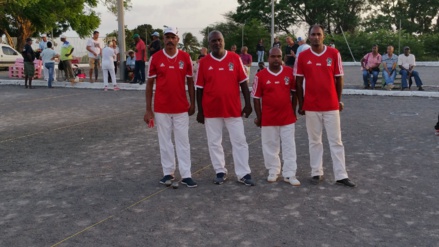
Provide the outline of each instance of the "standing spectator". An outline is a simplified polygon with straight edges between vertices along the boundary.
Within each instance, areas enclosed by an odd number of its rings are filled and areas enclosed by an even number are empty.
[[[107,46],[102,50],[102,69],[103,73],[104,91],[108,91],[108,76],[110,73],[111,79],[111,83],[112,81],[114,91],[120,90],[121,89],[117,86],[115,72],[115,64],[114,62],[116,58],[116,55],[114,50],[112,47],[113,42],[109,41]]]
[[[419,76],[418,72],[413,69],[416,65],[415,56],[412,54],[410,54],[410,49],[407,45],[404,48],[404,53],[398,56],[398,63],[400,70],[402,86],[402,90],[404,90],[411,86],[411,85],[407,86],[407,79],[413,77],[415,78],[415,81],[419,91],[424,91],[424,90],[422,86],[423,84]]]
[[[116,56],[115,55],[114,63],[114,67],[115,75],[117,75],[117,69],[120,62],[120,51],[118,45],[117,47],[117,42],[114,38],[111,42],[111,44],[110,48],[112,48]],[[112,82],[112,78],[110,77],[109,81],[110,82]],[[111,73],[107,74],[110,76],[110,74]]]
[[[298,37],[298,44],[299,46],[296,52],[296,57],[295,59],[297,60],[301,52],[310,48],[310,47],[306,42],[306,38],[304,38]],[[296,71],[297,67],[297,63],[294,64],[294,68]]]
[[[167,184],[175,178],[174,174],[176,167],[175,157],[174,153],[177,153],[178,162],[180,174],[182,178],[181,183],[189,187],[197,187],[197,183],[192,178],[190,148],[188,131],[189,125],[189,116],[193,115],[195,111],[195,92],[193,78],[192,62],[189,54],[181,50],[178,50],[178,43],[179,39],[176,28],[167,27],[164,32],[164,38],[165,48],[153,55],[150,59],[150,63],[148,71],[148,82],[146,88],[146,113],[144,117],[145,122],[150,125],[152,120],[156,120],[160,149],[161,160],[164,176],[159,182],[163,184]],[[156,87],[153,113],[152,106],[153,90],[154,82],[156,82]],[[186,80],[190,102],[188,102],[186,92]],[[175,149],[172,143],[172,132],[174,133]]]
[[[74,48],[67,40],[66,36],[62,35],[60,38],[63,43],[61,47],[60,58],[60,63],[63,63],[63,65],[65,73],[66,80],[71,81],[69,82],[74,83],[75,75],[74,77],[71,61],[73,58],[72,54],[74,50]]]
[[[368,88],[374,89],[378,78],[378,75],[380,71],[379,67],[381,63],[382,59],[381,55],[378,52],[378,45],[373,45],[372,48],[372,52],[366,54],[360,61],[361,67],[362,65],[363,75],[364,89],[370,89]],[[373,76],[371,84],[369,86],[369,82],[371,75]]]
[[[196,82],[197,90],[197,103],[198,107],[197,122],[205,124],[207,135],[209,151],[213,167],[216,173],[215,184],[221,184],[226,180],[227,172],[225,165],[224,151],[222,145],[222,134],[224,126],[228,129],[233,152],[233,156],[235,171],[238,181],[246,185],[251,186],[255,185],[250,174],[248,145],[245,137],[243,121],[241,116],[248,118],[252,111],[250,100],[250,93],[247,83],[248,77],[245,71],[240,58],[236,53],[228,52],[224,49],[224,39],[222,33],[216,30],[209,33],[208,38],[211,53],[204,58],[200,60],[199,68]],[[244,109],[241,112],[240,88],[244,97],[245,103]]]
[[[95,78],[97,81],[99,63],[99,59],[101,54],[101,45],[99,39],[99,32],[94,30],[92,38],[90,38],[87,42],[86,48],[88,52],[89,61],[89,65],[90,69],[89,70],[90,82],[92,83],[94,82],[93,77],[93,71],[95,71]]]
[[[302,52],[298,60],[296,76],[297,94],[299,106],[298,113],[306,116],[306,125],[309,141],[309,145],[311,172],[311,184],[319,184],[323,179],[323,148],[322,137],[323,127],[325,128],[327,135],[333,163],[333,168],[336,184],[344,185],[350,187],[357,186],[348,177],[345,164],[345,152],[341,137],[340,118],[340,111],[342,111],[344,106],[341,100],[343,84],[343,70],[341,57],[339,52],[334,48],[322,45],[325,37],[323,28],[319,25],[312,25],[309,30],[309,37],[311,44],[311,48]],[[303,79],[306,79],[306,95],[304,95],[303,84]]]
[[[159,33],[158,32],[154,32],[152,35],[152,37],[153,41],[151,43],[149,47],[150,55],[151,56],[160,50],[161,50],[161,46],[159,37]]]
[[[294,67],[295,59],[295,54],[297,50],[298,46],[296,48],[296,45],[291,37],[287,37],[286,40],[287,45],[285,48],[285,54],[284,59],[285,65],[293,68]]]
[[[133,38],[136,44],[135,53],[136,60],[135,67],[135,74],[134,79],[130,83],[134,84],[139,83],[141,86],[145,81],[145,63],[147,58],[146,55],[146,47],[144,41],[141,39],[139,34],[134,34]]]
[[[329,45],[329,46],[333,48],[335,48],[335,42],[332,38]]]
[[[41,36],[41,40],[40,40],[38,45],[39,45],[38,52],[40,55],[40,59],[41,57],[41,53],[47,48],[47,44],[48,40],[47,41],[47,36],[46,34],[42,34]],[[43,70],[44,80],[48,81],[49,77],[48,69],[43,65]],[[43,63],[44,65],[44,62]]]
[[[281,42],[280,42],[278,37],[275,37],[273,44],[273,47],[276,47],[280,49],[282,48]]]
[[[26,43],[23,49],[22,55],[23,55],[24,68],[25,84],[25,88],[33,89],[32,88],[32,80],[35,75],[35,65],[34,67],[35,54],[31,46],[32,44],[32,39],[27,37],[26,42]],[[28,80],[29,82],[29,87],[28,84]]]
[[[234,43],[231,47],[231,50],[230,51],[234,53],[236,53],[237,49],[237,47]]]
[[[206,47],[202,47],[200,50],[200,55],[198,57],[197,61],[199,61],[199,60],[207,55],[207,51],[208,52]]]
[[[244,46],[243,46],[241,50],[241,52],[240,57],[246,70],[248,76],[250,76],[250,71],[252,63],[252,57],[249,53],[248,55],[248,47]]]
[[[258,62],[264,62],[264,55],[265,49],[263,43],[263,39],[260,39],[257,45],[256,50],[257,50]]]
[[[58,55],[53,49],[52,43],[50,42],[47,43],[47,48],[42,51],[41,56],[43,62],[43,66],[48,70],[48,88],[54,88],[52,87],[52,83],[54,80],[54,67],[55,63],[54,59],[59,57],[59,53]]]
[[[396,69],[398,60],[398,56],[392,53],[394,52],[394,46],[388,46],[387,49],[387,53],[382,56],[383,70],[382,74],[385,81],[385,85],[388,90],[392,90],[394,86],[394,82],[396,75]]]
[[[132,78],[129,76],[132,75],[132,77],[134,77],[135,65],[135,61],[136,61],[133,49],[128,51],[128,56],[126,62],[125,78],[127,78],[129,82],[130,81],[134,78]]]
[[[254,121],[257,127],[261,127],[261,132],[262,148],[265,166],[269,173],[267,180],[269,182],[276,182],[281,171],[281,162],[279,156],[281,144],[282,144],[282,154],[284,164],[282,174],[284,181],[294,186],[300,186],[300,181],[296,179],[297,161],[295,141],[296,104],[297,102],[295,92],[295,82],[292,67],[282,66],[282,53],[279,48],[275,47],[269,51],[268,61],[269,67],[257,73],[254,79],[252,94],[254,101],[254,107],[257,117]],[[263,102],[261,107],[261,101]]]

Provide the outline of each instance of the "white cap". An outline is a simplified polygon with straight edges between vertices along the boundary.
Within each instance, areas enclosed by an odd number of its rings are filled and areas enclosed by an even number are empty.
[[[164,34],[173,33],[171,34],[178,35],[178,31],[177,28],[172,27],[168,27],[164,30]]]
[[[68,38],[64,35],[61,35],[60,38]]]
[[[159,34],[158,32],[154,32],[153,34],[152,32],[152,36],[157,36],[158,38]]]
[[[42,37],[47,37],[47,35],[46,34],[42,34],[41,37],[44,38]]]

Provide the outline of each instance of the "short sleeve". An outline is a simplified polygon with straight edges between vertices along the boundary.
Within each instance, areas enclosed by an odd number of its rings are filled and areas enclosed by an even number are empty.
[[[296,84],[295,77],[293,76],[291,76],[290,90],[295,92],[296,90]]]
[[[294,68],[294,73],[292,73],[296,76],[304,76],[303,71],[303,67],[302,63],[303,57],[303,53],[301,57],[300,55],[296,61]]]
[[[238,75],[238,79],[239,83],[242,83],[248,80],[249,77],[248,76],[245,68],[240,57],[237,57],[237,58],[239,62],[235,65],[238,65],[237,71]]]
[[[259,78],[257,74],[254,78],[253,83],[251,95],[253,98],[257,98],[258,99],[262,97],[262,93],[261,84],[260,86],[258,82]]]
[[[335,57],[336,57],[334,67],[334,76],[343,76],[344,74],[342,62],[340,53],[337,50]]]
[[[155,78],[157,75],[157,68],[156,63],[154,57],[151,57],[149,62],[148,71],[148,78]]]
[[[199,88],[204,88],[205,83],[204,76],[204,67],[205,59],[201,59],[199,62],[198,68],[196,76],[196,87]]]
[[[191,59],[189,55],[187,55],[186,58],[186,64],[187,62],[186,71],[186,77],[193,77],[193,64]]]

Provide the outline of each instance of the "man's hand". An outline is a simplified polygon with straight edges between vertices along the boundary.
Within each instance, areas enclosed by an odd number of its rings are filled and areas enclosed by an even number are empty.
[[[188,110],[188,115],[191,116],[195,113],[195,105],[190,105],[189,109]]]
[[[256,118],[255,117],[254,122],[257,127],[261,127],[261,119]]]
[[[344,107],[344,103],[343,102],[339,102],[339,110],[340,112],[343,111]]]
[[[147,111],[144,116],[144,121],[147,122],[145,123],[149,125],[151,120],[155,119],[154,118],[154,113],[151,111]]]
[[[199,111],[197,115],[197,122],[203,124],[205,123],[205,118],[203,113]]]
[[[251,106],[247,106],[248,105],[244,106],[244,107],[241,114],[243,117],[248,118],[252,112],[252,110]]]

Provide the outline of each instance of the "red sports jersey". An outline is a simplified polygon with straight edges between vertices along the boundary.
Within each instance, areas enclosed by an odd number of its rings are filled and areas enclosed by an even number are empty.
[[[310,48],[300,53],[300,55],[297,61],[297,70],[295,74],[297,76],[303,76],[306,81],[306,89],[304,99],[303,110],[314,111],[324,111],[339,110],[339,103],[335,83],[335,77],[343,76],[343,70],[341,57],[339,52],[334,48],[326,46],[325,45],[324,50],[320,55],[314,52]]]
[[[294,123],[296,122],[296,117],[295,112],[292,107],[291,95],[291,91],[295,91],[295,86],[296,88],[292,67],[281,66],[281,70],[277,73],[273,73],[267,68],[262,70],[256,74],[253,85],[252,94],[253,98],[262,98],[262,113],[261,126],[282,126]]]
[[[187,112],[189,108],[189,104],[186,93],[185,81],[186,77],[192,77],[192,62],[190,56],[185,52],[180,50],[172,57],[166,54],[164,50],[156,52],[149,60],[148,78],[156,78],[156,88],[154,102],[154,111],[161,113],[180,113]]]
[[[199,61],[199,65],[196,83],[196,86],[204,90],[202,101],[203,111],[205,118],[218,118],[241,117],[240,83],[247,81],[248,77],[245,70],[239,55],[226,51],[224,57],[220,59],[215,58],[210,54]]]

